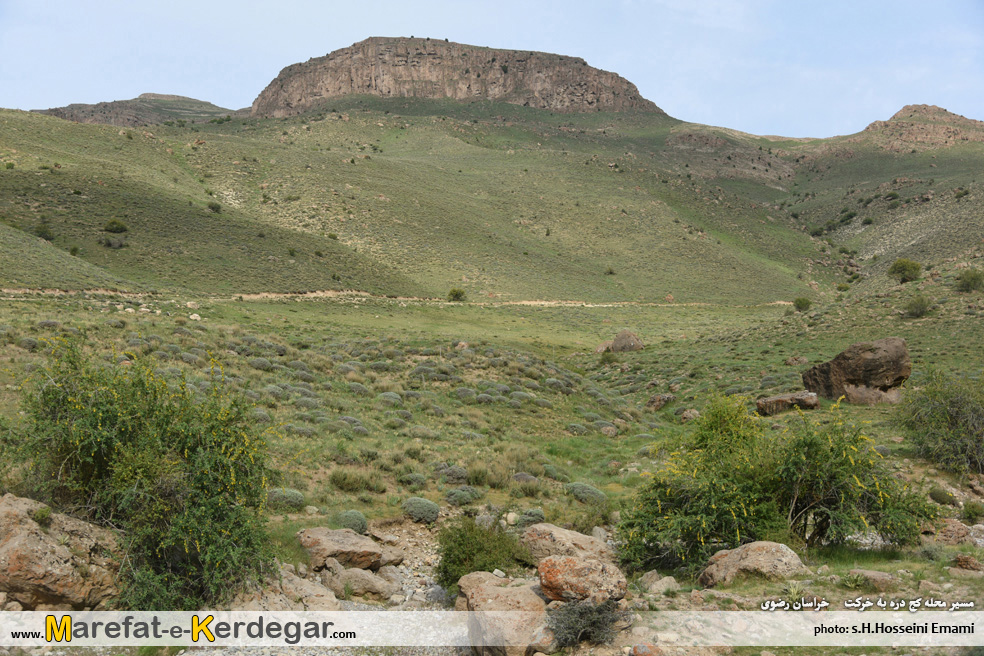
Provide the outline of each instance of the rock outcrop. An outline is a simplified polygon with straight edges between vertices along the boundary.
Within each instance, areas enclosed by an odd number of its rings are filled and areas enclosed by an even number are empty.
[[[7,494],[0,498],[0,595],[5,595],[10,610],[103,610],[118,593],[115,584],[119,566],[117,541],[111,531],[59,513],[53,513],[49,507],[36,501]]]
[[[611,350],[614,352],[623,352],[643,350],[644,346],[643,341],[634,333],[627,330],[623,330],[613,339]]]
[[[615,565],[591,559],[568,556],[551,556],[541,560],[537,565],[542,593],[551,600],[570,602],[579,601],[590,598],[602,601],[622,599],[626,595],[627,585],[626,578]]]
[[[547,523],[539,523],[528,527],[521,537],[520,542],[529,549],[532,556],[539,561],[550,556],[571,556],[579,558],[587,558],[609,563],[615,563],[615,556],[611,547],[602,540]]]
[[[535,592],[535,582],[496,577],[489,572],[475,572],[464,576],[458,581],[459,595],[455,610],[474,612],[469,621],[469,636],[473,644],[472,652],[479,656],[525,656],[538,652],[551,653],[558,651],[553,634],[546,626],[546,601]],[[508,612],[521,613],[513,616],[502,614]]]
[[[257,117],[284,117],[299,114],[322,105],[331,99],[356,94],[365,94],[387,98],[445,98],[464,101],[498,101],[561,112],[642,110],[662,113],[658,107],[641,96],[635,86],[616,74],[591,67],[582,59],[546,53],[495,49],[421,38],[372,37],[348,47],[284,68],[253,102],[251,113]]]
[[[253,586],[249,589],[238,594],[229,605],[231,609],[239,611],[336,611],[342,608],[331,590],[316,582],[299,577],[290,566],[281,566],[279,575],[272,576],[261,586]]]
[[[323,527],[300,530],[297,535],[302,546],[309,551],[311,566],[316,570],[323,569],[327,560],[334,559],[346,567],[377,570],[380,566],[397,563],[394,549],[379,545],[369,537],[363,536],[350,529],[341,529],[335,530]],[[384,561],[384,550],[387,556]]]
[[[723,550],[716,553],[710,558],[708,566],[700,575],[697,582],[706,587],[730,583],[740,574],[764,577],[771,580],[782,580],[797,574],[808,572],[797,554],[789,547],[779,543],[764,541],[759,541],[747,544],[732,550]]]
[[[62,107],[33,111],[80,123],[99,124],[107,124],[125,127],[133,127],[160,124],[167,121],[205,122],[214,118],[219,118],[242,113],[220,107],[207,102],[181,96],[149,93],[145,93],[134,99],[88,104],[77,103]]]
[[[849,403],[868,405],[884,402],[897,402],[900,396],[899,386],[911,375],[911,362],[905,340],[896,336],[869,342],[854,343],[832,360],[815,366],[803,373],[804,386],[810,391],[830,400],[844,396]]]
[[[771,416],[785,411],[795,407],[806,410],[818,409],[819,405],[819,398],[815,392],[801,391],[799,392],[778,395],[756,400],[757,413],[762,416]]]

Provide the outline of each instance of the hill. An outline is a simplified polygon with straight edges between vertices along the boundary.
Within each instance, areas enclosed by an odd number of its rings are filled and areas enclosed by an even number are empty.
[[[160,124],[170,121],[184,123],[199,123],[215,119],[221,119],[236,113],[208,102],[176,95],[145,93],[134,99],[90,104],[71,104],[65,107],[34,111],[81,123],[100,123],[128,127],[133,127]]]
[[[285,68],[253,102],[251,114],[260,117],[282,117],[296,115],[321,106],[333,99],[355,94],[365,94],[383,97],[447,98],[464,101],[492,100],[563,112],[639,110],[661,112],[653,103],[643,98],[633,84],[615,74],[590,67],[583,59],[539,52],[496,49],[429,39],[372,37],[343,49]]]

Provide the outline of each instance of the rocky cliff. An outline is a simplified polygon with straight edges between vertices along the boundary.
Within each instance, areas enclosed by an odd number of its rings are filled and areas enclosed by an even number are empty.
[[[385,97],[449,98],[462,101],[491,100],[563,112],[640,110],[662,112],[656,105],[642,97],[634,85],[618,75],[588,66],[583,59],[539,52],[494,49],[420,38],[391,38],[373,37],[327,55],[285,68],[254,101],[251,115],[262,117],[283,117],[298,114],[321,105],[332,98],[354,94],[366,94]]]

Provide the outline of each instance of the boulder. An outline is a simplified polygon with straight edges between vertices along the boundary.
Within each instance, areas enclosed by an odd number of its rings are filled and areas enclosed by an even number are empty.
[[[789,547],[779,543],[764,541],[756,541],[734,549],[719,551],[711,557],[707,567],[698,578],[698,582],[705,587],[713,587],[720,584],[728,584],[741,574],[760,576],[772,580],[782,580],[808,571],[796,553]]]
[[[905,340],[896,336],[869,342],[855,343],[832,360],[815,366],[803,373],[804,386],[810,391],[829,399],[837,399],[844,395],[849,403],[870,405],[876,403],[888,402],[893,403],[900,399],[899,386],[911,375],[911,362]]]
[[[640,338],[635,334],[627,330],[622,330],[614,339],[611,348],[612,352],[619,352],[638,351],[644,349],[644,345]]]
[[[942,525],[936,532],[935,539],[937,543],[950,546],[954,546],[966,543],[975,544],[974,539],[971,534],[971,529],[955,518],[945,518]]]
[[[595,348],[594,353],[598,354],[612,351],[613,340],[608,340],[601,343]]]
[[[312,567],[317,571],[324,569],[327,558],[335,558],[342,566],[363,569],[377,569],[381,566],[383,557],[383,548],[370,538],[359,534],[350,529],[341,529],[335,530],[324,527],[317,527],[298,531],[297,536],[302,546],[308,550]]]
[[[699,411],[693,408],[684,410],[681,414],[681,419],[682,423],[687,423],[694,420],[698,419],[700,415]]]
[[[456,609],[475,613],[469,617],[469,637],[475,654],[482,656],[525,656],[538,652],[552,653],[557,650],[552,632],[546,627],[546,601],[534,591],[535,581],[518,581],[508,578],[499,578],[488,572],[475,572],[462,577],[458,583],[460,595]],[[495,617],[495,612],[520,612],[520,616]]]
[[[332,590],[338,597],[347,595],[383,601],[400,591],[400,585],[366,570],[352,568],[343,570],[339,576],[332,579],[338,582],[338,588],[332,586]]]
[[[627,588],[626,578],[615,565],[597,560],[567,556],[551,556],[541,560],[538,565],[541,590],[548,599],[567,602],[602,597],[606,600],[619,600],[625,596]]]
[[[546,523],[537,523],[527,528],[520,538],[521,543],[529,549],[532,556],[539,561],[550,556],[570,556],[597,560],[607,563],[615,564],[615,554],[611,547],[605,542],[594,537]]]
[[[897,579],[892,575],[881,571],[860,569],[852,569],[848,574],[863,578],[867,584],[877,592],[885,592],[894,589],[897,585]]]
[[[238,611],[340,611],[341,606],[331,590],[316,582],[298,577],[290,566],[282,565],[278,577],[270,577],[263,586],[255,586],[237,595],[230,604],[230,609]]]
[[[5,594],[6,604],[18,604],[23,610],[105,610],[118,592],[115,583],[119,567],[119,550],[114,534],[108,530],[51,510],[48,506],[37,501],[6,494],[0,499],[0,594]]]
[[[646,408],[657,411],[676,400],[676,396],[672,394],[664,393],[652,395],[646,402]]]
[[[819,399],[817,393],[805,391],[778,395],[756,400],[757,411],[760,416],[771,416],[795,407],[806,410],[818,409],[819,405]]]

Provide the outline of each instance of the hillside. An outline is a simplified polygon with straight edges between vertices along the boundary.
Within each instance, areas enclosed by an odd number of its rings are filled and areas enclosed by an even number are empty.
[[[63,107],[34,111],[75,122],[108,124],[126,127],[135,127],[160,124],[170,121],[184,123],[199,123],[232,115],[237,112],[220,107],[208,102],[176,95],[145,93],[134,99],[88,104],[73,104]]]
[[[467,101],[489,100],[563,112],[641,110],[662,113],[657,106],[641,96],[635,86],[616,74],[589,67],[583,59],[546,53],[487,48],[431,39],[373,37],[343,49],[285,68],[254,101],[251,115],[259,117],[282,117],[296,115],[322,106],[333,99],[355,94],[366,94],[386,98],[410,97]]]

